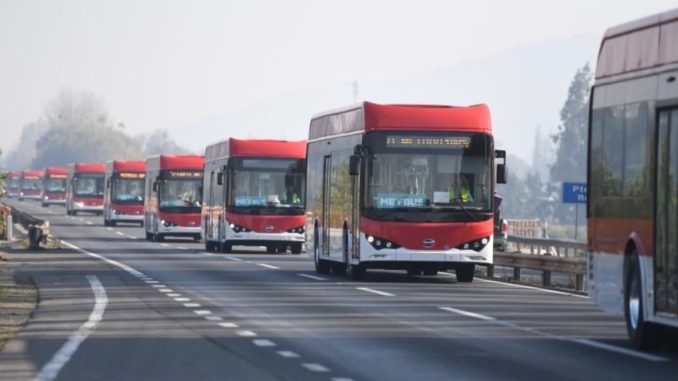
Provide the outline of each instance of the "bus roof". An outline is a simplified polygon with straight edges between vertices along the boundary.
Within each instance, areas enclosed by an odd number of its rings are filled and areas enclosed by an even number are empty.
[[[114,160],[106,163],[106,167],[108,172],[145,172],[146,168],[146,164],[145,161],[132,161],[118,160]]]
[[[44,172],[47,175],[67,175],[68,171],[68,167],[58,167],[50,166],[52,167],[47,167]]]
[[[11,178],[17,179],[20,178],[21,175],[20,171],[10,171],[9,176]]]
[[[69,172],[76,173],[105,173],[105,164],[101,163],[72,163],[68,165]]]
[[[655,71],[669,65],[678,67],[678,8],[672,10],[621,24],[607,29],[600,47],[596,69],[596,79],[604,78],[642,71]]]
[[[293,158],[304,159],[306,156],[306,146],[307,142],[305,140],[299,141],[274,140],[266,139],[241,139],[231,138],[208,146],[206,147],[205,156],[206,160],[213,160],[224,157],[266,157]]]
[[[29,170],[25,170],[21,171],[21,177],[27,178],[25,177],[34,178],[38,178],[43,176],[44,175],[44,171],[42,170],[38,170],[33,169]]]
[[[146,158],[146,169],[149,170],[178,169],[188,169],[203,170],[204,164],[204,157],[200,155],[160,155]]]
[[[484,104],[463,107],[459,106],[433,105],[408,105],[404,104],[384,105],[367,102],[363,102],[343,109],[329,111],[315,116],[311,120],[309,131],[309,139],[315,139],[358,131],[413,131],[468,131],[492,133],[490,114],[488,106]]]

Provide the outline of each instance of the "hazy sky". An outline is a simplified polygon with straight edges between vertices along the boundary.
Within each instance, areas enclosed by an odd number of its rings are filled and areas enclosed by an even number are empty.
[[[88,89],[100,94],[106,101],[115,120],[126,124],[128,133],[146,132],[158,128],[180,129],[215,115],[227,114],[278,96],[360,80],[373,81],[404,77],[414,73],[495,55],[507,49],[553,39],[588,34],[601,36],[607,26],[676,7],[675,1],[651,0],[613,0],[415,1],[222,1],[112,0],[54,1],[0,0],[0,148],[6,151],[17,141],[22,125],[37,118],[47,102],[63,88]],[[303,135],[308,125],[302,125],[292,136]],[[350,86],[346,86],[346,99],[350,99]],[[273,134],[277,126],[264,126]]]

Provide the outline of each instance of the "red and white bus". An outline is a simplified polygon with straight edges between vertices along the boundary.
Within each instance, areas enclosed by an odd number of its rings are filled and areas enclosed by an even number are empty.
[[[144,217],[144,188],[146,169],[144,161],[128,161],[114,160],[106,163],[104,200],[103,209],[104,226],[115,226],[118,222],[127,223],[139,223],[143,225]]]
[[[7,196],[11,198],[12,197],[18,197],[20,194],[20,183],[21,175],[20,171],[10,171],[5,181],[5,188],[7,192]]]
[[[88,212],[98,214],[102,214],[103,208],[104,182],[105,164],[101,163],[73,163],[68,165],[68,174],[66,190],[66,215],[75,215],[80,212]]]
[[[64,167],[47,167],[44,171],[44,175],[42,179],[42,206],[46,207],[54,204],[65,205],[66,195],[65,197],[67,178],[68,172],[68,168]]]
[[[187,236],[199,241],[201,234],[201,227],[202,189],[204,160],[203,156],[195,155],[162,155],[147,158],[146,163],[145,196],[145,217],[144,222],[147,240],[161,241],[167,236]]]
[[[19,198],[20,200],[27,199],[40,200],[42,195],[42,178],[44,174],[44,170],[22,170],[20,177],[20,191]]]
[[[346,272],[354,279],[360,279],[368,268],[407,270],[409,275],[435,275],[439,271],[454,269],[460,282],[472,282],[476,264],[488,265],[493,263],[493,218],[495,179],[495,156],[505,159],[505,151],[495,152],[489,110],[486,105],[463,107],[416,105],[381,105],[365,102],[354,106],[321,114],[311,119],[307,157],[307,249],[314,260],[317,273]],[[505,183],[505,163],[498,166],[497,181]]]
[[[604,309],[625,315],[628,334],[632,344],[639,348],[650,348],[664,338],[659,326],[678,327],[678,172],[678,9],[669,12],[645,18],[608,29],[601,44],[590,103],[588,173],[588,233],[589,295]]]
[[[231,251],[233,245],[258,246],[265,246],[268,253],[285,252],[288,248],[295,254],[301,253],[304,240],[304,228],[305,224],[304,207],[306,157],[306,141],[256,140],[241,140],[232,138],[206,147],[204,179],[203,236],[207,250]]]

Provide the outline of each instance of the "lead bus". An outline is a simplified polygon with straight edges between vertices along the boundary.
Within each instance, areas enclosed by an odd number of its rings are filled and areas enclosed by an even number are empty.
[[[147,158],[146,163],[145,193],[144,202],[144,222],[147,240],[162,241],[167,236],[191,237],[196,241],[200,239],[201,233],[202,186],[204,162],[203,156],[195,155],[162,155]]]
[[[5,188],[7,192],[7,196],[11,198],[14,197],[18,197],[20,194],[20,181],[21,175],[19,171],[10,171],[7,176],[5,183]]]
[[[119,223],[137,223],[143,225],[144,215],[144,187],[146,170],[144,161],[130,161],[114,160],[106,163],[105,182],[105,190],[103,208],[103,212],[104,226],[115,226]]]
[[[68,174],[66,190],[66,215],[76,215],[80,212],[87,212],[101,215],[103,210],[104,180],[105,164],[101,163],[72,163],[68,165]]]
[[[678,183],[678,9],[614,27],[606,31],[600,49],[590,103],[588,173],[588,233],[589,295],[604,309],[624,314],[630,342],[637,348],[651,348],[666,337],[661,330],[665,327],[678,327]]]
[[[459,282],[472,282],[476,264],[489,265],[493,263],[493,218],[495,179],[495,155],[505,160],[505,151],[495,151],[488,107],[484,105],[465,107],[410,105],[381,105],[365,102],[354,106],[318,115],[311,120],[307,156],[307,250],[313,258],[317,273],[347,272],[351,278],[360,279],[368,268],[405,270],[411,275],[435,275],[439,271],[454,269]],[[498,167],[497,180],[505,183],[505,162]]]
[[[204,178],[203,237],[207,250],[220,250],[228,253],[234,245],[265,246],[268,253],[284,252],[289,248],[294,255],[301,253],[304,240],[304,230],[305,226],[304,205],[306,158],[306,141],[261,140],[257,139],[243,140],[232,138],[207,147]]]
[[[44,170],[24,170],[20,172],[20,187],[19,200],[28,199],[37,200],[41,200],[42,190],[42,178],[44,174]]]
[[[68,167],[47,167],[44,171],[44,175],[42,178],[42,206],[47,207],[50,205],[65,205],[66,196],[65,195],[68,171]]]

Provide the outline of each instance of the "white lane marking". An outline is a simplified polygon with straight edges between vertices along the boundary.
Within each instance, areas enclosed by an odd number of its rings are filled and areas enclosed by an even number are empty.
[[[331,381],[354,381],[354,380],[350,378],[340,377],[334,377],[336,378],[331,378]]]
[[[307,369],[314,372],[329,372],[328,368],[320,364],[314,363],[303,363],[302,366]]]
[[[144,275],[137,270],[127,265],[117,261],[109,259],[101,255],[89,252],[80,248],[79,247],[68,242],[62,240],[61,243],[69,247],[82,253],[101,260],[107,263],[117,267],[129,273],[134,276],[139,277]],[[149,281],[145,281],[148,283]]]
[[[198,308],[202,306],[198,303],[183,303],[184,307],[191,308]]]
[[[187,248],[183,247],[177,247],[177,249],[184,250],[189,250]]]
[[[307,274],[299,273],[298,276],[314,280],[321,281],[326,281],[329,279],[309,274]]]
[[[207,256],[214,256],[215,254],[207,252],[200,252],[200,254]]]
[[[493,280],[480,278],[476,278],[477,281],[482,282],[491,283],[519,288],[523,288],[548,293],[567,296],[589,299],[589,297],[585,295],[581,295],[577,294],[560,291],[541,288],[532,286],[516,284],[512,283]]]
[[[150,284],[158,284],[161,283],[155,280],[146,280],[145,283]]]
[[[242,259],[240,258],[229,256],[224,256],[224,258],[232,261],[242,261]]]
[[[170,247],[170,245],[166,243],[162,243],[159,245],[166,247]]]
[[[56,379],[60,371],[72,357],[82,343],[91,333],[102,319],[108,302],[108,298],[104,287],[96,276],[86,276],[89,282],[95,297],[95,305],[87,321],[80,326],[69,338],[65,344],[54,355],[49,362],[45,364],[37,376],[35,380],[44,381],[50,381]]]
[[[165,293],[169,293],[173,292],[173,290],[168,288],[162,288],[157,290],[160,292]]]
[[[110,231],[111,231],[115,230],[111,227],[107,227],[106,229]]]
[[[119,231],[115,231],[115,234],[120,236],[124,236],[125,235],[124,233]]]
[[[284,351],[278,351],[277,353],[281,356],[285,358],[297,358],[301,357],[296,353],[291,351],[282,350]]]
[[[641,352],[612,345],[585,339],[570,338],[559,336],[534,329],[520,326],[514,323],[502,321],[490,316],[484,315],[449,307],[439,307],[439,309],[482,320],[494,324],[548,338],[561,341],[572,342],[600,349],[655,362],[663,362],[669,360],[663,357],[657,356],[647,353]]]
[[[224,328],[236,328],[240,327],[235,323],[227,322],[222,322],[224,323],[219,323],[219,327],[220,326]]]
[[[186,302],[190,301],[190,298],[184,297],[178,297],[173,299],[176,301],[179,302]]]
[[[239,330],[234,332],[237,334],[243,337],[251,337],[256,336],[258,335],[254,332],[249,330]]]
[[[362,291],[371,293],[383,296],[390,296],[388,297],[397,296],[394,294],[378,290],[365,287],[358,287],[355,289]]]
[[[210,316],[205,316],[205,319],[209,321],[222,321],[223,319],[223,318],[219,316],[209,315]]]
[[[270,340],[264,339],[257,339],[253,340],[253,342],[256,346],[263,347],[273,347],[277,346],[277,344]]]
[[[211,311],[207,310],[194,310],[193,312],[197,315],[202,316],[211,315],[212,313]]]
[[[169,297],[173,297],[173,298],[177,297],[181,297],[181,294],[179,293],[168,293],[167,296]]]
[[[131,239],[137,239],[137,237],[136,236],[128,235],[127,237]]]
[[[163,288],[167,287],[166,285],[162,284],[152,284],[152,287],[157,288]]]
[[[90,221],[87,221],[85,222],[89,225],[93,225],[94,224]]]
[[[280,269],[280,267],[275,266],[263,263],[257,263],[257,265],[265,268],[272,269]]]

